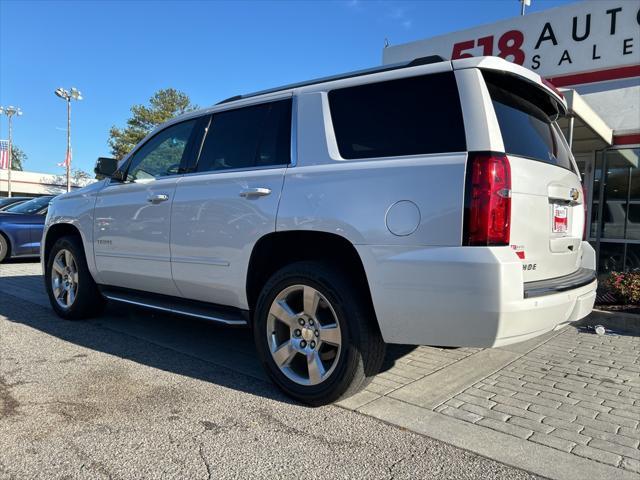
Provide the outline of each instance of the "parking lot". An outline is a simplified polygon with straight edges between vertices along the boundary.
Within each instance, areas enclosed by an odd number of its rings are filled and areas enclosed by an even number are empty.
[[[597,336],[584,328],[569,327],[528,342],[498,349],[447,349],[391,345],[382,371],[366,390],[338,405],[313,409],[290,401],[267,381],[255,357],[247,330],[220,328],[212,324],[120,307],[110,307],[103,317],[85,322],[64,322],[51,313],[37,262],[14,262],[0,266],[0,478],[216,478],[223,477],[430,478],[636,478],[640,469],[640,338],[623,333]]]

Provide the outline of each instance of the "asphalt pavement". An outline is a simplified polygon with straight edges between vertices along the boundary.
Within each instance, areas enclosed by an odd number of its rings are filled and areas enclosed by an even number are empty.
[[[266,380],[256,360],[247,330],[223,328],[204,322],[121,307],[109,309],[101,318],[83,322],[62,321],[46,306],[37,264],[15,262],[0,265],[0,479],[59,478],[170,478],[201,479],[224,478],[401,478],[510,479],[539,478],[526,472],[362,414],[334,406],[311,408],[291,401]]]

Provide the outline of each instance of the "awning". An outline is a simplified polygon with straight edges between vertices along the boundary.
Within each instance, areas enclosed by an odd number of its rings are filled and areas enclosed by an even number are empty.
[[[613,131],[606,123],[584,100],[574,89],[559,89],[565,97],[568,107],[568,115],[562,118],[558,122],[570,141],[573,153],[587,153],[605,148],[613,144]]]

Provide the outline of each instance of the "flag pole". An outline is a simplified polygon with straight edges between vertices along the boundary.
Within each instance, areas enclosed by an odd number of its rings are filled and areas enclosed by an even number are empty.
[[[11,181],[12,159],[12,115],[8,115],[8,129],[9,133],[8,146],[8,198],[12,197],[12,185]]]

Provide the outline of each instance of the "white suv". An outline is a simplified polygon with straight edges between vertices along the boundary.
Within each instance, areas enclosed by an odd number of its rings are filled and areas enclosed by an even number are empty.
[[[258,354],[274,382],[291,395],[312,404],[327,403],[358,391],[380,368],[386,343],[489,347],[526,340],[583,317],[593,309],[596,287],[594,250],[582,240],[585,221],[584,197],[576,164],[555,119],[566,111],[563,96],[530,71],[492,56],[451,61],[430,57],[404,64],[363,71],[232,98],[213,107],[176,118],[151,133],[122,162],[101,158],[96,168],[107,179],[56,199],[49,208],[42,244],[46,287],[54,310],[64,318],[75,319],[97,314],[106,299],[252,328]]]

